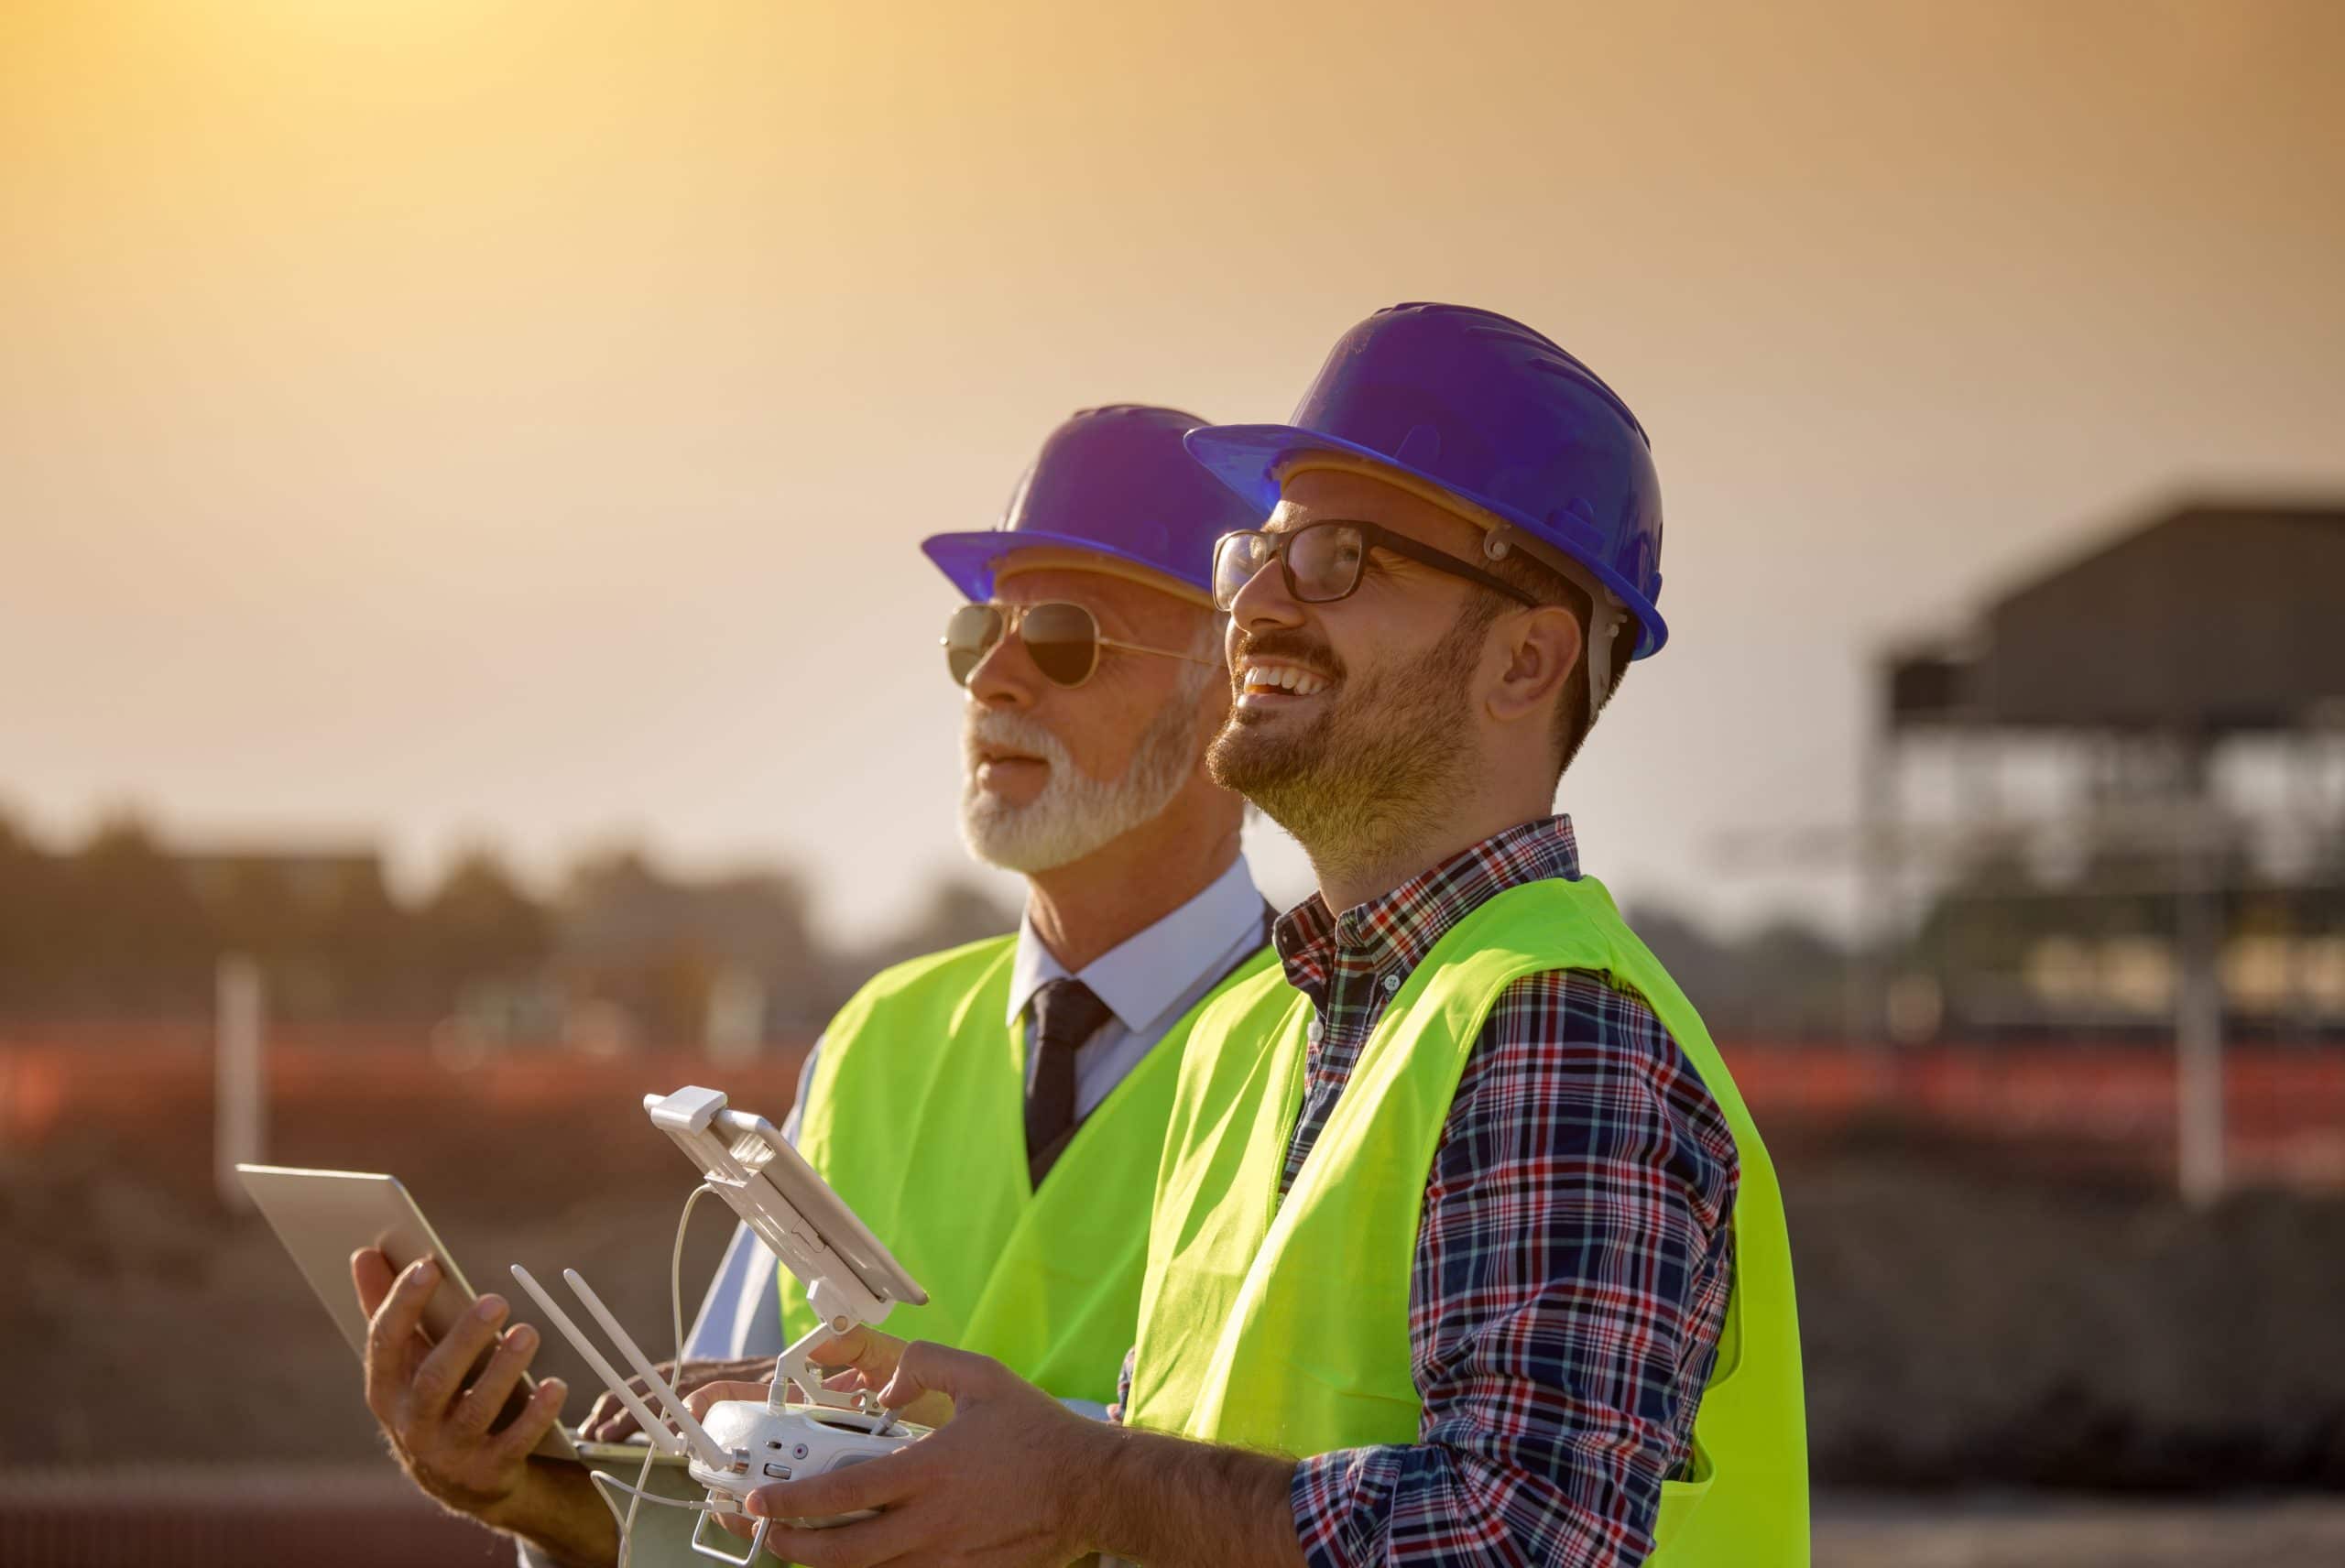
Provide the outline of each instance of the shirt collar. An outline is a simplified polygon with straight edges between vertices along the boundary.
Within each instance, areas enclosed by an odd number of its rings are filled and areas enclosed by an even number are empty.
[[[1206,966],[1223,957],[1249,932],[1258,946],[1264,905],[1242,853],[1227,869],[1196,896],[1087,965],[1077,975],[1128,1029],[1138,1030],[1153,1022],[1194,986]],[[1030,916],[1021,922],[1010,981],[1006,1023],[1013,1029],[1041,985],[1069,975],[1037,934]]]
[[[1277,951],[1292,985],[1314,996],[1320,995],[1339,953],[1345,964],[1380,970],[1412,971],[1448,931],[1480,905],[1512,887],[1548,878],[1577,879],[1580,874],[1569,817],[1560,815],[1519,824],[1479,842],[1382,896],[1335,914],[1317,893],[1277,920],[1273,934]]]

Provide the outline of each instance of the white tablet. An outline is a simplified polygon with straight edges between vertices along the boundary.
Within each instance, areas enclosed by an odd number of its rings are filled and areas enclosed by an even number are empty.
[[[442,1277],[422,1316],[426,1334],[436,1340],[445,1336],[477,1298],[464,1275],[401,1182],[387,1174],[293,1169],[240,1163],[237,1169],[242,1181],[353,1350],[364,1361],[369,1327],[350,1277],[350,1255],[369,1245],[384,1252],[397,1272],[425,1255],[438,1258]],[[647,1443],[582,1443],[557,1423],[533,1451],[548,1457],[640,1460]],[[535,1386],[525,1375],[519,1399]]]

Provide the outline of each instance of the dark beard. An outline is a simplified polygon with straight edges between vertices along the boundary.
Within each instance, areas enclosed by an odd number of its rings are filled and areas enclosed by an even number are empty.
[[[1206,755],[1215,781],[1243,795],[1294,836],[1318,865],[1376,865],[1406,842],[1470,765],[1470,718],[1461,696],[1481,651],[1489,619],[1468,613],[1421,659],[1397,662],[1332,688],[1321,711],[1307,726],[1278,733],[1236,706]],[[1325,670],[1328,659],[1273,634],[1249,647],[1248,652],[1295,654],[1299,662]]]

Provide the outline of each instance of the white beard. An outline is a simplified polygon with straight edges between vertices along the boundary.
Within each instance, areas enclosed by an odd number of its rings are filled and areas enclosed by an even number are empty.
[[[1127,833],[1162,815],[1199,764],[1197,697],[1205,688],[1202,681],[1175,694],[1151,721],[1121,778],[1101,781],[1080,772],[1059,740],[1038,724],[1013,713],[972,708],[965,729],[962,833],[970,853],[979,861],[1022,875],[1049,871],[1085,858]],[[1050,775],[1041,793],[1023,805],[1010,805],[977,787],[978,745],[987,741],[1042,758]]]

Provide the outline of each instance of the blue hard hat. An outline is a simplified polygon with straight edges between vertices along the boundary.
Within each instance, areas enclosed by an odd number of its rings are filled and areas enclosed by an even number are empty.
[[[1186,443],[1196,460],[1265,515],[1277,504],[1282,474],[1314,453],[1367,459],[1436,487],[1494,515],[1577,562],[1636,615],[1641,630],[1636,659],[1656,652],[1668,635],[1656,606],[1663,524],[1658,482],[1645,432],[1626,406],[1594,373],[1547,338],[1508,318],[1475,308],[1409,302],[1378,311],[1341,338],[1286,426],[1211,426],[1190,433]]]
[[[1192,460],[1182,443],[1185,432],[1205,422],[1178,409],[1128,404],[1080,410],[1054,430],[1018,486],[999,524],[990,530],[940,534],[922,540],[922,548],[963,593],[974,601],[992,597],[997,564],[1013,551],[1054,547],[1103,556],[1210,602],[1213,548],[1221,534],[1259,525],[1268,511],[1240,499]]]

